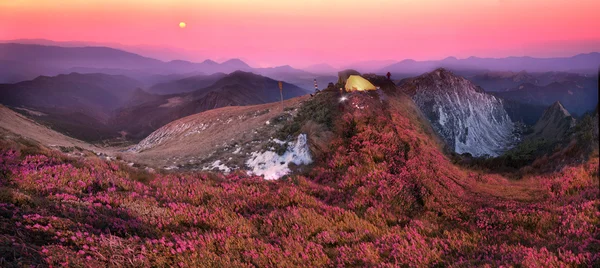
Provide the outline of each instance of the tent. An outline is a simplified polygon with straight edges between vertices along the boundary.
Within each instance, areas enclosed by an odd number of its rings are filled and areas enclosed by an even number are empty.
[[[371,83],[369,81],[358,75],[350,75],[346,82],[345,89],[347,92],[356,91],[363,91],[376,90],[376,87]]]

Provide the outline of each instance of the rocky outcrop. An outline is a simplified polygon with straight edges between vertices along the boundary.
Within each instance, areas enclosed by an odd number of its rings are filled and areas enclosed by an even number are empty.
[[[517,138],[514,134],[514,125],[503,106],[502,100],[486,93],[465,78],[457,76],[444,69],[438,69],[432,72],[427,73],[418,77],[406,80],[399,86],[401,90],[411,96],[414,102],[427,117],[438,134],[444,139],[448,146],[457,153],[468,153],[474,156],[495,156],[512,147]]]
[[[563,139],[567,134],[575,125],[575,120],[567,110],[563,107],[561,103],[557,101],[545,110],[542,116],[534,126],[534,131],[531,137],[538,138],[542,138],[549,141],[555,141]]]
[[[348,70],[345,70],[338,72],[338,83],[344,86],[348,78],[352,75],[361,75],[358,71],[350,69],[346,69]]]

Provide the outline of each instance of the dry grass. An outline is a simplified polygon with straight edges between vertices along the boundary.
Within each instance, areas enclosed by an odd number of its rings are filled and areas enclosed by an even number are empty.
[[[305,96],[283,101],[287,111],[281,111],[281,103],[273,103],[250,106],[231,106],[207,111],[182,118],[170,123],[157,131],[170,130],[168,138],[158,146],[138,153],[123,153],[122,158],[127,161],[144,164],[155,167],[174,166],[180,166],[192,168],[200,168],[217,159],[225,160],[231,157],[234,162],[240,155],[230,153],[235,150],[235,146],[241,147],[240,154],[258,150],[262,147],[262,143],[272,137],[279,126],[270,122],[274,119],[293,112],[309,97]],[[178,131],[177,128],[183,125],[191,125],[190,129]],[[193,133],[189,133],[197,126],[206,126]]]
[[[98,151],[104,151],[103,149],[73,138],[64,135],[46,127],[30,119],[11,110],[4,106],[0,105],[0,126],[7,131],[15,134],[20,137],[33,140],[47,146],[79,147],[89,150]]]

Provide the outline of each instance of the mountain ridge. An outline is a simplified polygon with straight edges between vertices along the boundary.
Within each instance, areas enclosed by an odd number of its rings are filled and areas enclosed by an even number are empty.
[[[564,139],[570,130],[575,127],[576,121],[560,102],[556,101],[549,107],[545,110],[542,116],[537,123],[533,126],[534,132],[528,137],[535,138],[541,138],[550,141],[558,141]]]
[[[589,53],[583,53],[568,57],[542,58],[526,57],[482,58],[473,56],[463,59],[449,60],[437,60],[423,61],[405,60],[383,67],[377,71],[381,73],[389,72],[398,73],[420,73],[429,72],[438,68],[443,68],[450,69],[454,71],[471,70],[506,71],[510,71],[517,72],[525,70],[532,72],[565,71],[583,72],[591,74],[595,74],[600,66],[600,52],[591,52]]]
[[[433,71],[414,78],[402,80],[400,90],[408,94],[427,117],[436,131],[444,140],[451,150],[459,154],[468,153],[474,156],[497,156],[505,150],[509,149],[516,140],[513,133],[514,125],[504,108],[502,101],[489,94],[463,77],[458,76],[442,67]]]
[[[215,108],[230,106],[254,105],[280,101],[278,81],[262,75],[241,71],[236,71],[222,77],[209,86],[185,93],[166,95],[160,97],[154,101],[119,110],[113,119],[113,124],[127,132],[136,139],[144,138],[153,131],[170,122],[180,118]],[[283,82],[283,98],[287,99],[308,94],[305,90],[287,82]]]

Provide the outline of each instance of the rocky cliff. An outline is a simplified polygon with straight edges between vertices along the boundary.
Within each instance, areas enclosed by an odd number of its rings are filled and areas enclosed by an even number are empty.
[[[503,107],[502,100],[487,93],[466,79],[444,69],[438,69],[432,72],[427,73],[415,78],[404,80],[400,86],[401,90],[410,95],[416,104],[427,117],[436,131],[456,153],[468,153],[474,156],[497,156],[512,146],[517,138],[514,134],[514,125]]]

